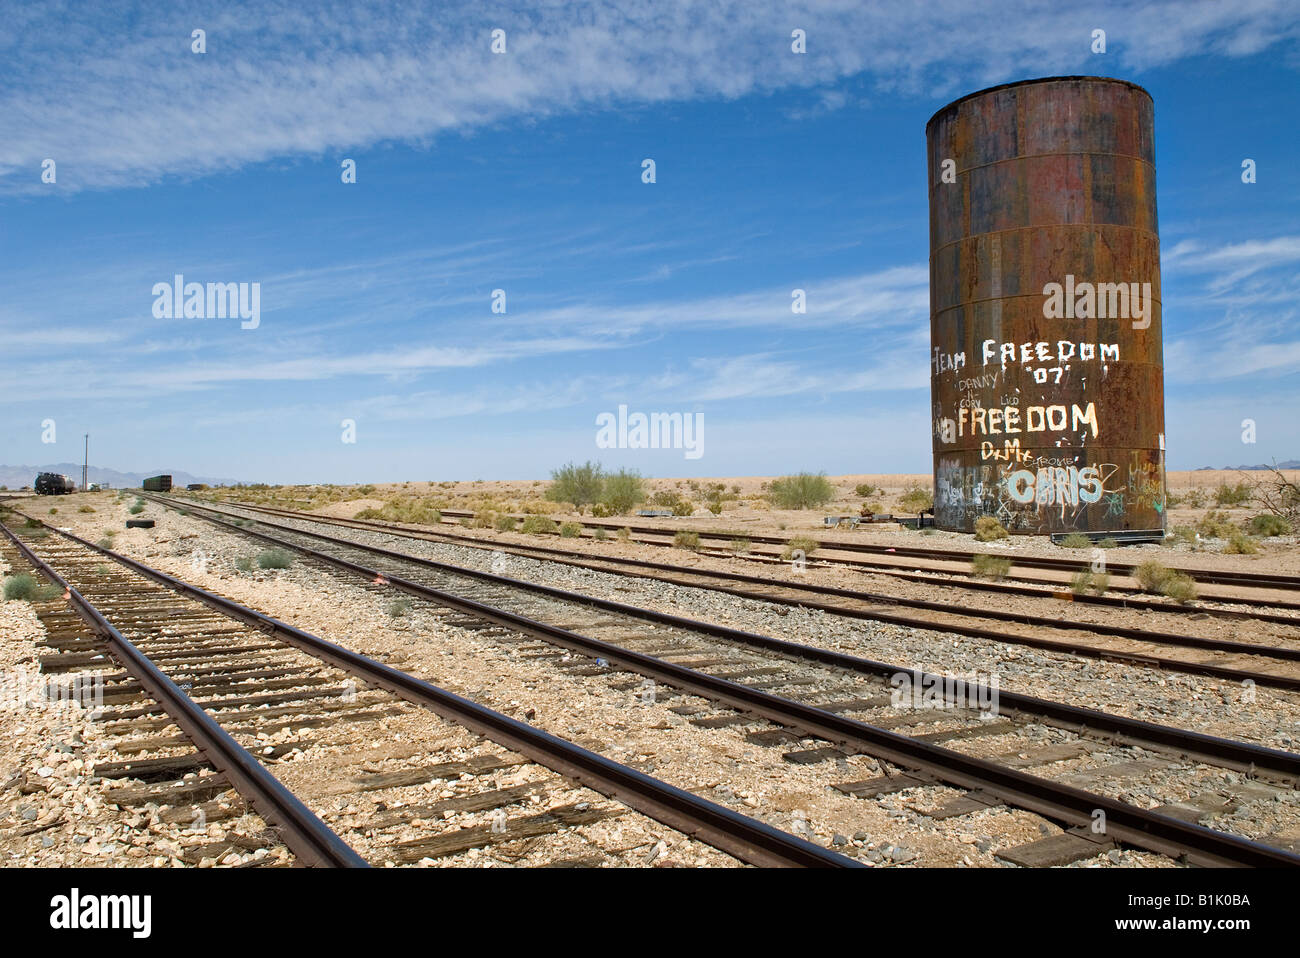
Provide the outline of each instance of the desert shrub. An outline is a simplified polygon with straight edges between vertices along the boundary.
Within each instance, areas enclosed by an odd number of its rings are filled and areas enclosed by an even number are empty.
[[[708,503],[707,508],[709,512],[716,516],[720,514],[723,507],[721,501],[716,501]]]
[[[729,546],[732,551],[738,554],[748,553],[751,549],[752,545],[751,541],[747,538],[742,537],[732,538]]]
[[[879,491],[874,485],[867,483],[862,483],[855,486],[855,494],[862,498],[870,498],[878,494],[883,495],[884,491],[882,487]]]
[[[1086,548],[1090,548],[1093,544],[1091,539],[1087,536],[1080,533],[1070,533],[1061,540],[1059,544],[1061,547],[1073,549]]]
[[[675,491],[656,491],[650,498],[650,504],[659,508],[667,508],[671,509],[681,498],[680,494]]]
[[[101,537],[96,544],[101,548],[106,549],[111,549],[113,545],[113,540],[107,537]]]
[[[128,510],[129,513],[133,515],[137,515],[144,511],[144,506],[140,504],[133,504]]]
[[[681,517],[688,517],[694,514],[694,505],[691,501],[684,499],[680,499],[673,505],[672,510],[674,516]]]
[[[1291,533],[1291,525],[1286,519],[1276,515],[1265,513],[1252,517],[1247,526],[1248,530],[1254,535],[1266,537],[1285,535]]]
[[[1095,544],[1097,548],[1106,549],[1113,549],[1119,547],[1119,543],[1113,537],[1105,537]]]
[[[694,551],[699,549],[700,541],[700,537],[698,532],[692,532],[684,530],[680,530],[674,535],[673,546],[675,547]]]
[[[1012,564],[1010,559],[981,553],[974,556],[971,563],[972,573],[978,577],[999,580],[1005,577],[1009,572]]]
[[[1240,527],[1228,517],[1226,513],[1219,510],[1211,510],[1203,517],[1197,525],[1197,530],[1204,536],[1210,538],[1229,538],[1234,534],[1242,532]]]
[[[605,541],[609,538],[607,530],[603,527],[596,527],[593,531],[592,538],[597,541]]]
[[[58,513],[58,509],[55,507],[53,507],[48,510],[48,515],[55,515]]]
[[[545,494],[545,498],[553,502],[572,503],[579,514],[583,513],[584,508],[600,499],[604,483],[604,474],[599,464],[588,461],[581,465],[570,463],[552,471],[552,481]]]
[[[484,529],[495,528],[497,517],[497,513],[487,510],[479,510],[475,514],[470,524],[472,528]]]
[[[1249,503],[1253,497],[1253,488],[1248,482],[1239,482],[1233,485],[1222,483],[1217,487],[1214,493],[1214,498],[1217,505],[1231,507]]]
[[[1179,543],[1183,543],[1193,547],[1197,546],[1197,532],[1192,526],[1184,525],[1180,525],[1173,528],[1166,537],[1165,544],[1170,545]]]
[[[1009,534],[1005,527],[995,518],[991,516],[982,516],[975,519],[974,530],[974,536],[977,541],[991,541],[1008,538]]]
[[[1109,588],[1109,575],[1105,573],[1094,573],[1089,570],[1084,570],[1072,576],[1071,591],[1077,595],[1084,594],[1090,591],[1099,595],[1104,593]]]
[[[253,567],[253,560],[248,557],[239,557],[234,562],[235,568],[241,572],[250,572]]]
[[[1222,550],[1226,554],[1256,554],[1259,550],[1256,540],[1241,533],[1234,533]]]
[[[63,594],[60,587],[51,583],[41,584],[32,576],[20,573],[5,580],[3,591],[5,600],[18,599],[35,602],[42,602],[51,601],[58,598]]]
[[[403,597],[393,600],[388,607],[388,616],[395,618],[405,617],[411,611],[412,605],[412,601],[408,598]]]
[[[899,499],[900,506],[907,511],[917,513],[933,508],[933,492],[918,485],[912,485],[905,490]]]
[[[591,514],[593,518],[609,518],[614,514],[610,507],[601,502],[597,502],[592,505]]]
[[[809,537],[796,536],[787,541],[782,553],[782,558],[788,560],[793,558],[796,551],[801,551],[806,558],[819,548],[819,542]]]
[[[559,534],[565,538],[577,538],[581,537],[583,527],[581,523],[575,522],[564,522],[559,529]]]
[[[1182,493],[1177,493],[1171,490],[1166,493],[1165,506],[1169,509],[1181,507],[1202,508],[1206,502],[1206,495],[1203,490],[1194,488]]]
[[[1180,603],[1185,603],[1195,598],[1197,593],[1194,580],[1189,575],[1171,570],[1152,560],[1148,560],[1135,568],[1133,576],[1144,591],[1162,594]]]
[[[1148,560],[1135,567],[1133,577],[1144,591],[1151,592],[1158,592],[1161,585],[1171,573],[1169,569],[1154,560]]]
[[[820,507],[830,502],[834,497],[834,488],[824,474],[801,473],[773,480],[769,485],[768,497],[773,504],[782,509],[806,509]]]
[[[41,522],[33,518],[28,517],[24,522],[22,527],[25,529],[38,529],[42,527]]]
[[[386,501],[380,509],[368,508],[359,511],[352,517],[358,519],[374,519],[411,524],[436,525],[442,522],[442,512],[429,501],[411,497],[395,497]]]
[[[629,527],[623,527],[617,530],[616,535],[619,540],[623,542],[627,542],[630,541],[631,531]]]
[[[500,514],[495,517],[494,525],[495,531],[507,532],[515,530],[518,522],[514,517],[506,514]]]
[[[1293,528],[1300,525],[1300,484],[1290,478],[1274,464],[1255,490],[1255,496],[1267,512],[1284,520]]]
[[[34,577],[24,572],[8,577],[4,580],[3,593],[5,600],[31,600],[37,594],[38,584]]]
[[[625,515],[646,498],[645,481],[639,473],[633,470],[622,469],[605,476],[602,490],[599,497],[599,504],[608,510],[608,515]]]
[[[274,548],[259,553],[257,557],[257,565],[263,569],[286,569],[292,564],[292,555],[284,549]]]
[[[1183,604],[1195,599],[1197,595],[1195,583],[1191,577],[1182,573],[1171,573],[1162,584],[1159,591],[1167,597]]]
[[[555,521],[545,516],[537,515],[527,515],[523,521],[521,531],[528,534],[556,534],[560,531]]]
[[[78,510],[79,513],[84,514],[93,514],[97,511],[94,508],[88,505],[82,505]]]
[[[564,511],[564,507],[559,503],[538,499],[529,499],[524,501],[521,511],[527,515],[548,515]]]

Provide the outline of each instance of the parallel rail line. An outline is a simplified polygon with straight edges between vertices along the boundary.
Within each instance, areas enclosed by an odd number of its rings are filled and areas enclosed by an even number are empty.
[[[670,827],[750,863],[770,867],[864,867],[858,862],[703,798],[348,649],[67,532],[43,524],[67,540],[110,559],[133,572],[344,671],[491,740]],[[213,764],[224,772],[230,766],[232,779],[242,783],[241,774],[251,777],[272,799],[252,790],[254,805],[276,822],[291,821],[285,808],[315,820],[314,839],[332,847],[338,860],[321,863],[364,865],[364,861],[315,816],[155,665],[136,650],[127,652],[133,674],[147,675],[151,693],[156,685],[164,695],[158,700],[187,732],[192,725],[201,731],[206,755],[209,741],[225,741],[224,750],[213,757]],[[3,529],[24,555],[87,609],[91,608],[66,581],[7,528]],[[295,839],[295,852],[313,860],[320,858],[309,843]],[[94,611],[96,625],[130,646],[104,618]]]
[[[111,654],[160,705],[217,771],[225,776],[265,820],[279,828],[287,846],[300,862],[329,867],[367,867],[363,859],[273,776],[270,772],[129,640],[48,563],[1,523],[0,528],[28,562],[56,585],[63,588],[67,601],[106,642]]]
[[[1260,573],[1238,570],[1217,570],[1180,567],[1174,571],[1184,572],[1202,583],[1300,591],[1300,576],[1272,573]],[[859,542],[835,541],[822,542],[822,548],[857,553],[968,562],[981,553],[973,550],[904,546],[898,547]],[[1067,559],[1013,554],[1009,556],[1017,566],[1072,572],[1078,571],[1078,562]],[[584,525],[614,529],[628,527],[635,533],[672,537],[682,529],[633,524],[623,521],[583,518]],[[784,546],[789,538],[760,534],[744,534],[752,542]],[[700,537],[727,539],[737,537],[735,531],[699,529]],[[1130,575],[1138,566],[1125,563],[1108,563],[1108,568],[1117,574]],[[463,510],[440,510],[444,516],[455,518],[472,518],[474,513]]]
[[[309,558],[430,601],[491,624],[587,655],[728,707],[870,755],[921,776],[1039,814],[1075,828],[1087,827],[1097,809],[1106,813],[1108,833],[1115,840],[1198,864],[1300,865],[1300,855],[1255,842],[903,735],[820,708],[566,629],[272,535],[214,519],[208,520],[229,531],[295,550]],[[1199,756],[1215,756],[1215,763],[1271,773],[1294,784],[1300,774],[1300,755],[1148,723],[1014,693],[999,692],[1000,700],[1015,709],[1081,729],[1117,734]],[[907,673],[922,685],[935,677],[916,669],[907,669],[590,597],[342,540],[332,540],[337,545],[470,578],[537,593],[719,637],[733,642],[872,675]],[[318,540],[332,539],[317,533],[288,530]]]
[[[919,618],[881,609],[879,605],[917,609],[963,619],[986,619],[1046,629],[1089,632],[1102,637],[1113,636],[1152,644],[1243,655],[1288,662],[1300,662],[1300,647],[1273,646],[1111,625],[1099,625],[1058,618],[985,609],[962,609],[942,602],[897,597],[815,584],[780,582],[739,573],[683,568],[662,563],[613,557],[573,558],[572,553],[535,546],[518,547],[570,566],[605,571],[635,576],[708,589],[748,599],[821,610],[833,614],[913,628],[923,628],[1105,660],[1296,691],[1300,691],[1300,676],[1114,649],[1046,636],[1005,631],[967,623]],[[365,549],[374,547],[260,520],[266,526]],[[424,539],[418,532],[366,525],[361,528],[399,537]],[[360,521],[291,516],[298,521],[353,527]],[[228,516],[232,513],[186,503],[185,508]],[[474,542],[479,549],[488,548],[479,540],[452,537],[456,543]],[[503,552],[514,551],[514,544],[502,544],[492,547]],[[828,602],[818,597],[830,597],[846,601]],[[743,583],[747,589],[721,583]],[[173,501],[157,500],[178,508]]]
[[[1259,600],[1257,607],[1248,612],[1237,609],[1222,609],[1205,603],[1240,605],[1256,601],[1239,596],[1202,594],[1197,603],[1184,605],[1144,598],[1141,588],[1112,585],[1107,590],[1121,595],[1074,594],[1067,584],[1054,579],[1021,575],[1016,578],[1022,583],[986,581],[974,577],[969,570],[939,569],[908,571],[894,563],[876,562],[824,554],[839,548],[839,543],[824,542],[817,557],[807,559],[810,565],[843,566],[893,578],[927,585],[1037,598],[1055,598],[1082,604],[1155,611],[1176,615],[1208,614],[1214,617],[1267,622],[1285,625],[1300,625],[1300,616],[1274,612],[1259,605],[1300,611],[1300,604],[1270,598]],[[232,501],[223,504],[237,508],[290,518],[334,523],[391,532],[418,532],[459,541],[478,542],[482,540],[448,531],[442,527],[454,524],[445,522],[436,527],[414,529],[408,526],[374,520],[344,519]],[[700,552],[711,556],[738,559],[762,565],[786,565],[775,552],[741,554],[720,546],[711,547],[701,544]],[[634,535],[632,541],[644,545],[672,547],[671,538],[639,538]],[[702,539],[728,540],[740,534],[700,531]],[[1067,560],[1056,560],[1067,564],[1067,571],[1077,572],[1081,565]],[[450,509],[443,516],[460,515]],[[768,536],[775,544],[785,541]],[[884,552],[891,553],[890,547],[879,547]],[[1000,557],[1019,561],[1013,555]]]

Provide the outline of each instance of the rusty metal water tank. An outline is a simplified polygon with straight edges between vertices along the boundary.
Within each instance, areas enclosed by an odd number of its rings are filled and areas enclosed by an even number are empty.
[[[930,209],[931,371],[936,526],[970,532],[977,517],[991,515],[1017,534],[1163,529],[1165,501],[1163,372],[1152,97],[1135,84],[1103,77],[1058,77],[1007,84],[965,96],[938,111],[927,124]]]

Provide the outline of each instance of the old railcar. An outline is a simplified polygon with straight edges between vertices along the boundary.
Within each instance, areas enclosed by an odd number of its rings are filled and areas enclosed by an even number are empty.
[[[74,481],[65,475],[48,473],[40,473],[32,485],[37,495],[59,495],[75,493],[77,487]]]

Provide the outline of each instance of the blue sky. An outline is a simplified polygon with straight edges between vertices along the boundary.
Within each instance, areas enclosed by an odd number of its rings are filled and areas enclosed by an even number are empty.
[[[474,4],[398,12],[386,4],[152,5],[101,16],[75,5],[0,6],[0,289],[0,462],[79,461],[82,432],[92,433],[93,462],[124,470],[164,470],[280,482],[544,477],[559,462],[592,458],[659,476],[930,471],[928,238],[924,122],[958,95],[1000,82],[1057,74],[1115,75],[1144,85],[1154,95],[1163,282],[1169,468],[1300,458],[1298,280],[1300,259],[1299,6],[1248,0],[1083,7],[1011,3]],[[261,325],[242,330],[238,319],[154,318],[152,287],[179,272],[189,281],[261,283]],[[597,449],[596,415],[629,410],[704,414],[704,452]],[[791,314],[792,289],[807,290],[808,313]],[[1241,443],[1241,419],[1257,421],[1257,444]],[[792,29],[807,31],[807,54],[790,52]],[[492,29],[506,30],[506,54],[490,53]],[[339,182],[343,159],[356,160],[357,183]],[[1257,161],[1257,183],[1241,183],[1242,159]],[[1107,53],[1089,50],[1095,28],[1107,30]],[[206,29],[206,54],[190,51],[194,28]],[[642,183],[642,159],[655,160],[657,183]],[[43,420],[55,420],[57,443],[42,444]],[[341,442],[343,419],[356,421],[356,443]],[[40,181],[45,158],[56,160],[56,183]],[[492,313],[493,289],[506,291],[506,313]]]

